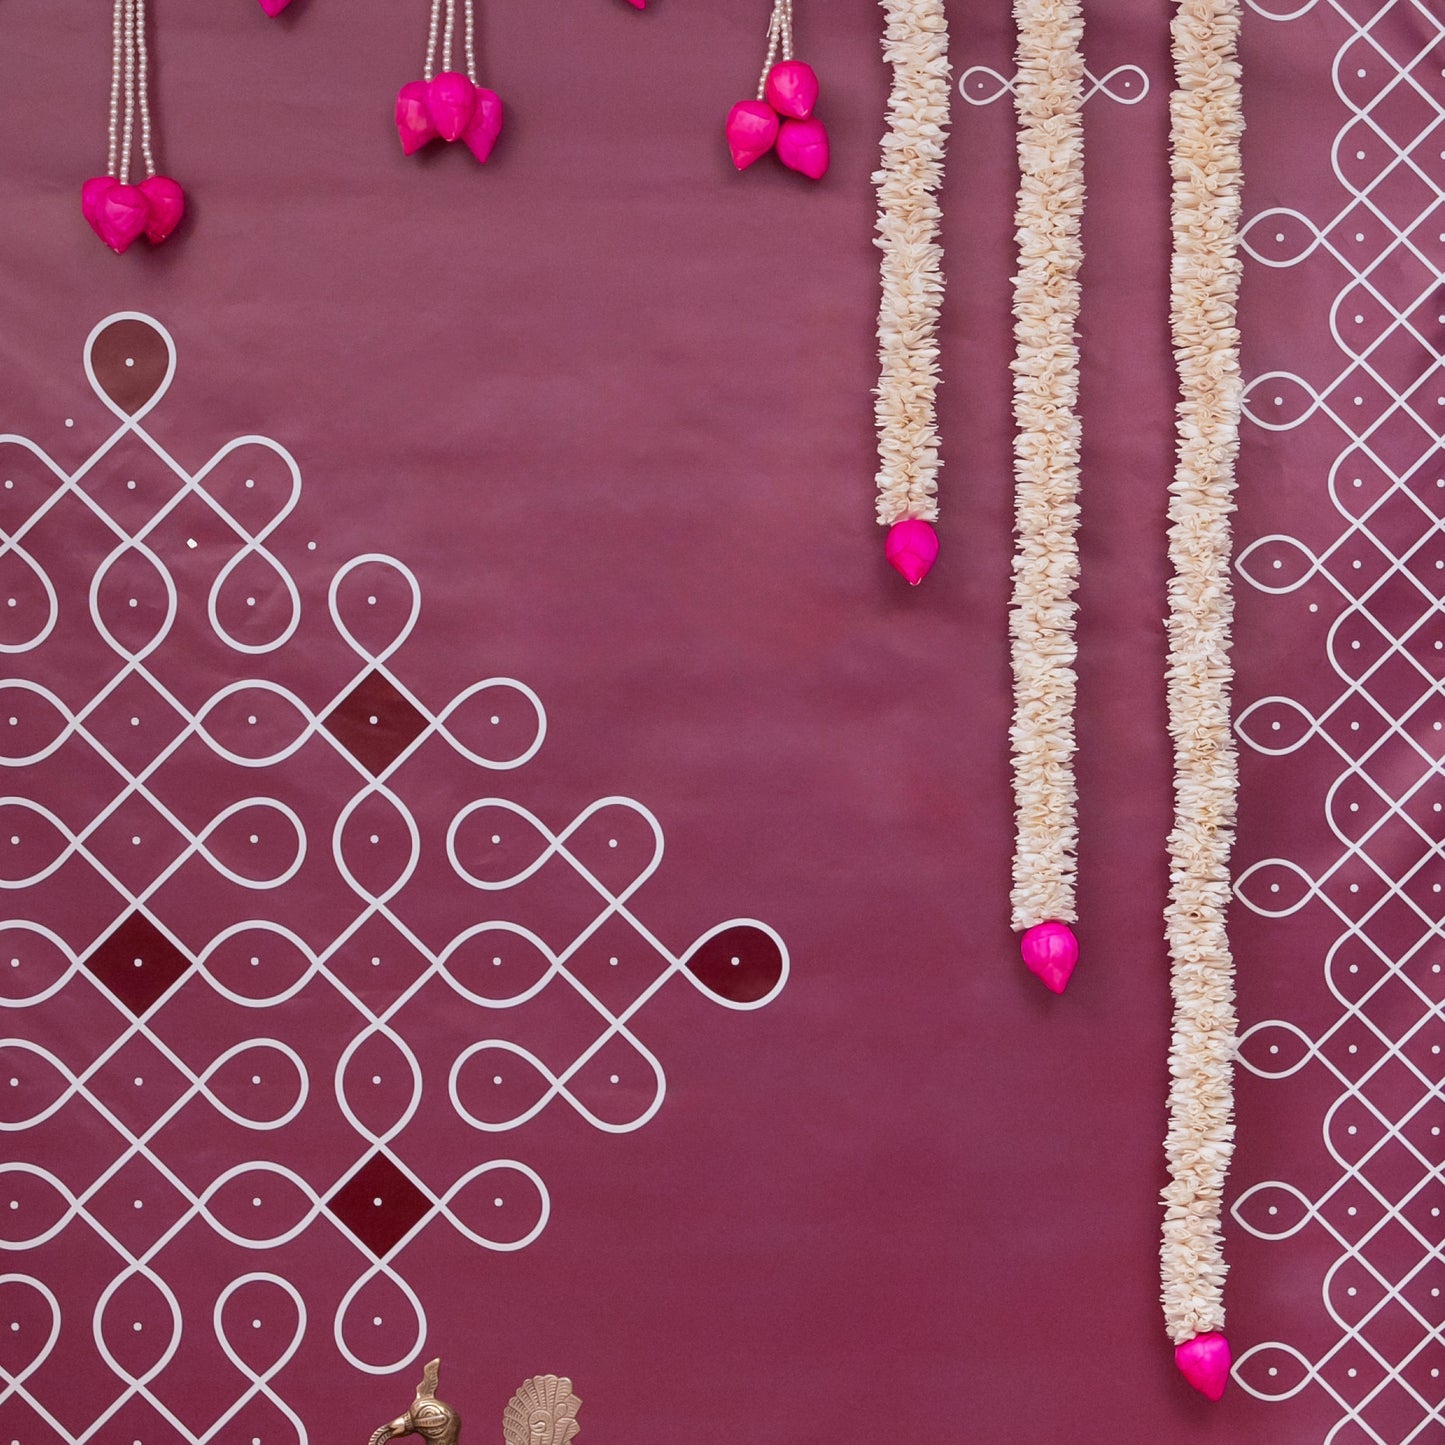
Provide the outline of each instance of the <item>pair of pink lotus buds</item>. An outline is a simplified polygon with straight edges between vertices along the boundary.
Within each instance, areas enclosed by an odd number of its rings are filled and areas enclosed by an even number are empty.
[[[395,120],[404,154],[411,155],[434,139],[440,138],[449,143],[460,139],[472,152],[479,163],[487,160],[501,131],[503,119],[502,101],[494,92],[474,84],[467,76],[455,71],[445,71],[428,80],[413,81],[402,86],[397,98]]]
[[[103,242],[119,255],[144,233],[152,244],[159,245],[172,233],[183,217],[185,204],[184,193],[178,182],[166,176],[153,175],[136,185],[125,184],[112,175],[89,178],[82,186],[81,203],[83,216]]]
[[[726,125],[727,142],[734,164],[741,171],[775,148],[782,164],[817,181],[826,173],[829,163],[829,142],[824,124],[812,113],[819,94],[819,82],[811,66],[801,61],[788,59],[777,62],[768,70],[762,99],[740,101],[731,108]]]

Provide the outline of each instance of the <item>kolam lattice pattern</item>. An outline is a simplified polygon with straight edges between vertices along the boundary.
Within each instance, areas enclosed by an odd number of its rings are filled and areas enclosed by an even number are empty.
[[[1258,454],[1309,468],[1318,503],[1268,513],[1284,530],[1241,540],[1238,572],[1275,610],[1275,626],[1300,629],[1300,657],[1264,695],[1238,697],[1237,732],[1253,756],[1244,783],[1269,771],[1299,791],[1270,826],[1291,840],[1277,856],[1242,858],[1236,890],[1251,936],[1267,940],[1299,978],[1296,1016],[1256,1019],[1241,1036],[1242,1065],[1291,1117],[1318,1119],[1321,1145],[1275,1137],[1265,1152],[1290,1160],[1283,1178],[1239,1178],[1233,1218],[1284,1262],[1292,1240],[1334,1255],[1318,1280],[1320,1315],[1286,1321],[1295,1338],[1252,1343],[1236,1359],[1235,1380],[1259,1400],[1288,1401],[1317,1391],[1334,1417],[1326,1441],[1399,1445],[1438,1438],[1445,1423],[1445,1263],[1445,1134],[1445,938],[1445,774],[1445,458],[1440,441],[1445,405],[1445,288],[1445,15],[1420,0],[1250,1],[1258,17],[1330,27],[1333,73],[1299,73],[1301,87],[1332,85],[1342,114],[1327,157],[1340,190],[1332,214],[1269,207],[1246,222],[1249,286],[1297,297],[1302,282],[1328,298],[1328,314],[1300,320],[1322,338],[1313,355],[1298,338],[1290,351],[1309,357],[1309,371],[1271,370],[1250,380],[1245,407]],[[1276,961],[1256,947],[1246,967],[1269,970]],[[1332,937],[1321,958],[1313,939]]]
[[[415,1362],[427,1336],[425,1299],[406,1277],[408,1247],[438,1224],[467,1252],[524,1250],[549,1224],[549,1188],[535,1168],[493,1146],[558,1105],[605,1134],[640,1129],[664,1103],[666,1075],[635,1028],[642,1010],[674,979],[729,1010],[759,1009],[785,985],[789,955],[775,930],[751,918],[724,921],[676,952],[634,912],[634,897],[660,866],[664,837],[653,813],[629,797],[602,797],[556,828],[520,803],[477,786],[533,761],[545,739],[543,703],[526,684],[498,676],[471,683],[435,709],[407,686],[404,649],[422,607],[416,575],[379,552],[346,561],[315,608],[286,564],[288,521],[301,493],[301,468],[283,445],[260,435],[234,439],[192,472],[149,429],[177,366],[172,338],[153,319],[127,312],[101,321],[86,343],[85,374],[115,425],[73,473],[24,436],[0,435],[0,644],[13,675],[0,680],[0,759],[13,783],[0,800],[0,1000],[13,1026],[0,1044],[0,1242],[14,1266],[0,1277],[0,1436],[22,1440],[308,1439],[305,1424],[286,1406],[286,1369],[319,1316],[335,1339],[335,1372],[387,1373]],[[114,1377],[99,1413],[78,1410],[73,1380],[92,1336],[87,1385]],[[449,1098],[442,1128],[430,1104],[424,1142],[408,1136],[424,1093]],[[194,1418],[199,1392],[173,1386],[202,1373],[215,1418]],[[214,1284],[203,1311],[194,1305],[196,1280]]]

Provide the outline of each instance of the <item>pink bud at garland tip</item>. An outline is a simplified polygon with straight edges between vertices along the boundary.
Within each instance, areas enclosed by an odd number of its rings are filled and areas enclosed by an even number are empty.
[[[934,564],[939,550],[939,541],[935,529],[926,519],[906,518],[892,524],[885,542],[885,558],[912,586],[918,585]]]
[[[1222,1333],[1210,1332],[1195,1337],[1178,1345],[1175,1351],[1176,1364],[1187,1381],[1211,1401],[1222,1399],[1231,1368],[1231,1355],[1227,1339]]]
[[[81,206],[83,217],[104,243],[117,254],[123,254],[143,233],[154,244],[161,244],[178,225],[184,214],[184,193],[179,184],[169,177],[153,176],[138,185],[124,184],[109,175],[90,178],[82,185]]]
[[[1063,994],[1078,961],[1079,949],[1075,933],[1066,923],[1049,921],[1030,928],[1023,935],[1020,946],[1022,958],[1026,966],[1055,994]]]
[[[292,0],[259,0],[261,7],[267,15],[274,18],[290,4]]]
[[[487,160],[501,132],[503,121],[503,104],[494,91],[473,84],[467,77],[457,72],[443,72],[429,82],[420,80],[407,83],[398,92],[395,109],[395,123],[404,154],[411,156],[434,139],[461,140],[470,150],[479,163]]]
[[[815,116],[805,120],[785,119],[781,126],[777,143],[778,156],[784,165],[814,180],[820,180],[827,172],[830,157],[828,136],[823,123]]]

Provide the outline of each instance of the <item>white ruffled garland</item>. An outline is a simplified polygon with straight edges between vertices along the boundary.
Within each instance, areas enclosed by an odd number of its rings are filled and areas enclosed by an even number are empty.
[[[1180,0],[1171,30],[1177,87],[1171,100],[1173,250],[1171,316],[1180,384],[1176,474],[1171,487],[1168,688],[1169,725],[1174,744],[1175,822],[1170,838],[1171,886],[1166,918],[1174,1007],[1166,1149],[1169,1169],[1161,1258],[1162,1295],[1168,1329],[1187,1375],[1213,1351],[1211,1383],[1194,1382],[1211,1395],[1223,1389],[1229,1357],[1223,1333],[1221,1206],[1234,1137],[1232,1071],[1236,1047],[1232,957],[1225,928],[1238,777],[1230,721],[1231,519],[1241,397],[1236,307],[1241,267],[1236,251],[1241,202],[1241,93],[1236,55],[1240,0]]]
[[[877,517],[884,526],[906,519],[930,521],[937,517],[936,480],[939,464],[935,403],[938,380],[938,321],[944,288],[937,194],[942,178],[951,89],[944,0],[881,0],[886,17],[883,54],[894,70],[880,168],[873,177],[878,193],[877,245],[881,250],[881,295],[877,331],[881,366],[875,406],[879,451]]]
[[[1014,281],[1015,549],[1010,624],[1014,684],[1013,755],[1016,836],[1011,900],[1013,927],[1023,931],[1048,922],[1075,922],[1077,819],[1074,769],[1075,635],[1080,428],[1077,327],[1080,299],[1081,223],[1084,200],[1082,14],[1080,0],[1014,0],[1018,39],[1015,86],[1020,180],[1016,217],[1019,264]]]

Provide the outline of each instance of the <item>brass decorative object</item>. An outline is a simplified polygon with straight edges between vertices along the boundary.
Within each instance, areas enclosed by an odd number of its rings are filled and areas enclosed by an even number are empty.
[[[370,1445],[382,1445],[385,1441],[409,1434],[416,1434],[438,1445],[458,1445],[461,1427],[461,1416],[455,1409],[436,1398],[440,1359],[435,1359],[425,1365],[423,1378],[416,1391],[416,1397],[408,1411],[375,1431],[370,1440]]]
[[[546,1375],[532,1377],[520,1387],[509,1403],[504,1414],[503,1429],[506,1445],[568,1445],[580,1429],[576,1416],[582,1402],[572,1391],[570,1378]]]
[[[570,1378],[542,1374],[528,1379],[511,1398],[504,1413],[503,1429],[506,1445],[569,1445],[581,1428],[576,1417],[582,1402],[573,1392]],[[460,1445],[461,1415],[452,1407],[436,1398],[440,1360],[428,1362],[411,1407],[401,1416],[374,1431],[369,1445],[383,1445],[387,1441],[413,1433],[439,1445]]]

